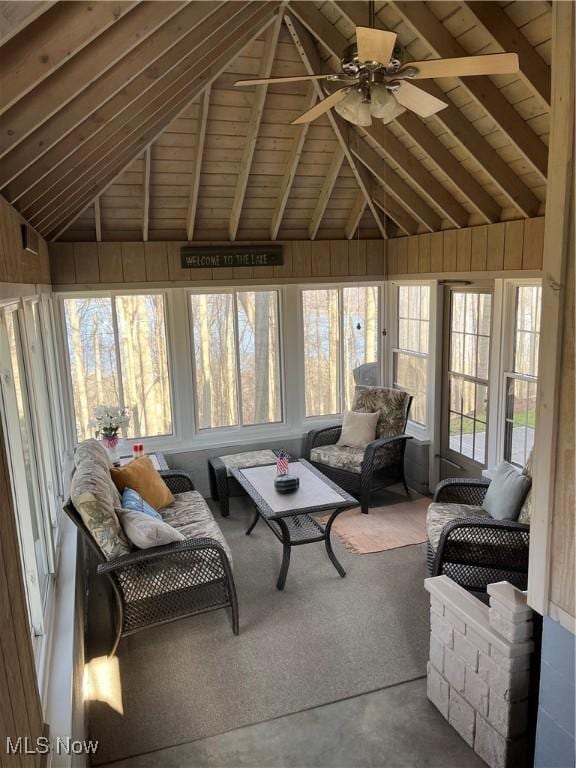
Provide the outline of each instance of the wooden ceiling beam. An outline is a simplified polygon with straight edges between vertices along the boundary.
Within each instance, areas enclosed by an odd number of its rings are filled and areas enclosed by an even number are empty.
[[[410,215],[421,223],[428,231],[433,232],[441,229],[441,220],[437,213],[430,208],[414,191],[410,186],[393,171],[390,167],[365,141],[356,134],[356,140],[350,139],[351,151],[368,169],[380,182],[385,188]],[[354,136],[353,129],[350,129],[350,136]]]
[[[267,1],[266,5],[258,3],[258,10],[250,15],[247,21],[239,25],[238,15],[230,20],[230,28],[234,29],[233,33],[225,37],[219,35],[219,46],[223,52],[215,59],[213,55],[209,66],[193,83],[185,88],[178,101],[172,101],[170,107],[158,113],[154,122],[141,126],[135,133],[131,143],[117,155],[92,179],[74,201],[74,205],[66,204],[52,219],[44,231],[51,239],[55,239],[73,223],[91,203],[94,198],[104,192],[125,170],[144,148],[155,141],[171,121],[184,111],[233,61],[239,53],[272,22],[279,3]]]
[[[549,67],[514,23],[497,2],[472,2],[466,1],[465,5],[495,42],[505,51],[517,52],[520,60],[520,76],[538,98],[546,109],[550,109],[551,95],[551,76]]]
[[[209,85],[201,96],[199,104],[199,113],[197,121],[196,139],[194,152],[192,178],[187,213],[187,222],[186,227],[188,240],[193,241],[199,192],[202,163],[210,101],[211,89]]]
[[[183,64],[172,68],[136,98],[121,112],[112,114],[109,120],[87,140],[75,147],[71,147],[65,161],[43,176],[23,195],[18,199],[19,209],[34,218],[64,192],[97,164],[103,162],[115,149],[118,144],[141,125],[158,112],[166,109],[166,105],[172,100],[182,98],[199,73],[210,67],[215,55],[224,52],[221,42],[222,36],[233,34],[255,14],[255,7],[261,11],[262,6],[257,3],[238,2],[229,9],[224,5],[206,19],[194,32],[194,44],[192,51],[188,50]]]
[[[268,89],[267,84],[255,86],[254,97],[247,129],[246,140],[244,144],[231,210],[228,231],[229,240],[233,242],[236,238],[257,141]],[[280,9],[276,20],[268,31],[259,72],[259,76],[263,78],[269,78],[272,70],[283,19],[283,9]]]
[[[548,149],[506,98],[488,77],[483,76],[461,78],[462,85],[508,137],[518,150],[530,164],[543,181],[546,181]],[[425,4],[419,1],[409,2],[393,0],[392,5],[403,19],[437,56],[444,58],[465,56],[469,53],[454,39],[450,33]]]
[[[144,242],[148,241],[149,237],[150,202],[150,186],[151,164],[151,144],[146,149],[143,157],[144,163],[143,197],[143,218],[142,233]]]
[[[95,234],[97,243],[102,241],[102,223],[101,212],[100,199],[98,196],[94,201],[95,228]]]
[[[98,78],[9,153],[0,164],[0,188],[15,179],[9,190],[10,199],[15,201],[35,183],[63,160],[79,145],[86,140],[143,93],[154,85],[163,74],[184,59],[196,44],[196,28],[221,6],[222,0],[211,2],[191,3]],[[5,134],[0,132],[0,149],[5,141]]]
[[[277,203],[273,213],[270,228],[270,240],[276,240],[281,226],[282,220],[296,174],[298,166],[310,124],[304,123],[297,126],[296,134],[293,141],[292,147],[286,168],[280,187]],[[313,107],[317,100],[317,91],[311,84],[309,92],[302,107],[302,113]]]
[[[355,199],[346,224],[345,227],[345,233],[348,240],[352,239],[357,231],[360,221],[366,209],[366,201],[361,191],[359,191]]]
[[[347,138],[347,127],[343,120],[329,109],[327,116],[336,137],[342,149],[360,189],[364,195],[368,206],[372,212],[375,220],[383,238],[387,239],[388,235],[384,224],[372,199],[370,191],[366,183],[366,176],[359,167],[349,148]],[[285,15],[285,21],[308,74],[322,73],[323,68],[321,60],[317,50],[309,33],[296,17]],[[319,98],[324,98],[321,84],[315,80],[313,85]]]
[[[20,32],[53,6],[56,1],[42,0],[31,0],[28,2],[12,2],[6,1],[0,3],[0,46],[5,44],[10,39]]]
[[[18,144],[56,113],[142,42],[179,11],[186,4],[181,0],[177,2],[141,2],[104,33],[98,37],[30,92],[20,99],[0,117],[0,150],[3,155]]]
[[[321,191],[317,198],[316,205],[312,214],[308,230],[308,235],[310,240],[314,240],[317,234],[330,199],[344,160],[344,152],[341,146],[338,144],[328,170],[325,176]]]
[[[420,120],[410,113],[406,112],[395,120],[417,142],[427,154],[461,191],[487,222],[500,221],[500,208],[484,189]],[[289,7],[310,31],[327,49],[332,55],[339,59],[348,43],[346,39],[334,25],[330,24],[324,15],[310,3],[298,0],[290,3]],[[340,10],[344,11],[352,23],[362,25],[368,4],[360,2],[352,3],[337,3]],[[420,189],[424,183],[427,188],[434,188],[434,184],[428,184],[422,172],[414,174],[416,166],[412,163],[407,163],[405,154],[400,152],[399,164]],[[394,150],[394,142],[384,140],[382,134],[377,132],[383,151]],[[463,117],[459,115],[460,121],[466,122]],[[413,133],[419,136],[419,141]],[[388,129],[387,134],[392,135]],[[417,165],[421,166],[416,159]],[[474,131],[482,141],[481,137]]]
[[[58,3],[4,45],[0,53],[3,63],[0,73],[0,114],[5,111],[104,31],[135,6],[135,2],[78,2]]]
[[[411,236],[417,234],[418,230],[418,223],[389,195],[387,195],[383,187],[378,183],[374,183],[372,187],[372,195],[375,203],[406,235]]]

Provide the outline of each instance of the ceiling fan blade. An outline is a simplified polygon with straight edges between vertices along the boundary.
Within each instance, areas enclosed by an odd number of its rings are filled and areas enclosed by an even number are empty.
[[[343,88],[336,91],[291,122],[294,124],[300,124],[312,122],[337,104],[345,98],[349,88]]]
[[[334,76],[326,73],[322,75],[301,76],[274,78],[256,78],[244,80],[239,80],[234,83],[234,86],[247,86],[265,84],[278,84],[295,82],[328,79]]]
[[[444,59],[434,59],[408,63],[407,66],[415,67],[419,70],[414,79],[484,75],[514,74],[519,72],[519,62],[517,53],[502,53]]]
[[[358,59],[363,62],[379,62],[383,64],[388,64],[392,56],[397,37],[396,33],[383,30],[375,29],[364,27],[356,27],[356,36],[358,55]]]
[[[403,106],[422,117],[429,117],[448,106],[448,104],[404,80],[394,94],[398,102]]]

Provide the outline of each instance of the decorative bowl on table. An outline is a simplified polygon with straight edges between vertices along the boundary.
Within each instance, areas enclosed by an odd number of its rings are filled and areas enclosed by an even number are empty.
[[[299,486],[299,477],[287,474],[283,474],[276,477],[274,481],[274,485],[277,492],[283,494],[288,494],[296,491]]]

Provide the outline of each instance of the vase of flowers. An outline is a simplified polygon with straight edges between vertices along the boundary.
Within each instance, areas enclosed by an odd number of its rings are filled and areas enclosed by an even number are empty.
[[[118,434],[120,430],[129,424],[129,415],[127,409],[114,406],[98,406],[94,411],[94,418],[93,425],[95,429],[97,439],[99,439],[105,448],[112,463],[119,459],[119,450],[118,448],[120,441]]]

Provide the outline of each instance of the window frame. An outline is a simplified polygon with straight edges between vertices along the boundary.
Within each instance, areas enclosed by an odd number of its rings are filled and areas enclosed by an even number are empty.
[[[172,419],[172,432],[165,435],[122,437],[125,442],[136,441],[143,443],[148,451],[160,450],[164,446],[182,442],[182,431],[180,427],[180,404],[177,395],[181,388],[176,386],[175,381],[173,354],[173,341],[176,337],[171,302],[171,292],[166,288],[139,288],[98,291],[77,291],[63,292],[56,295],[58,307],[61,351],[65,369],[66,393],[65,399],[68,416],[68,430],[70,444],[74,450],[79,441],[76,429],[76,424],[70,356],[67,339],[65,305],[65,300],[89,298],[110,298],[111,302],[116,348],[116,358],[118,362],[119,386],[123,395],[123,389],[121,380],[122,372],[118,342],[118,332],[115,303],[114,299],[119,296],[158,295],[163,296],[164,326],[166,341],[166,351],[170,400]]]
[[[249,285],[188,287],[183,290],[186,303],[187,335],[190,353],[189,362],[187,366],[191,377],[190,381],[192,394],[192,435],[201,440],[205,440],[214,435],[214,441],[226,436],[237,437],[249,433],[256,438],[260,432],[288,427],[286,397],[284,341],[285,336],[284,285]],[[194,331],[194,324],[191,295],[225,294],[232,296],[232,307],[235,355],[236,400],[238,412],[238,424],[213,427],[199,427],[198,404],[196,390],[196,365],[193,335]],[[281,417],[279,421],[242,424],[242,403],[238,325],[238,308],[237,293],[276,292],[278,326],[280,402]]]
[[[343,384],[344,362],[344,338],[343,292],[344,288],[353,288],[372,287],[378,290],[377,307],[378,312],[377,323],[378,333],[377,356],[377,363],[379,368],[380,380],[384,383],[384,351],[382,327],[385,316],[384,309],[385,281],[358,280],[334,283],[298,283],[298,343],[300,363],[300,385],[299,403],[301,417],[300,421],[305,431],[311,427],[319,427],[336,423],[341,421],[345,412]],[[341,409],[339,413],[306,416],[305,389],[305,365],[304,312],[303,293],[308,290],[338,290],[339,322],[338,383],[339,389],[338,398]]]
[[[406,433],[422,441],[432,441],[436,430],[437,412],[436,384],[437,378],[436,351],[438,347],[437,331],[438,327],[437,319],[438,305],[438,282],[434,280],[409,279],[387,280],[387,325],[386,334],[387,344],[385,381],[390,388],[394,388],[395,354],[399,352],[426,358],[427,362],[427,370],[426,424],[423,425],[410,419],[407,424]],[[410,286],[429,286],[429,319],[428,354],[417,353],[399,348],[399,287]]]
[[[538,376],[534,378],[514,372],[514,364],[516,329],[517,289],[521,287],[542,287],[542,280],[538,278],[511,278],[502,281],[502,314],[499,374],[497,385],[498,402],[497,417],[497,430],[496,443],[494,447],[494,466],[505,460],[505,439],[507,412],[507,387],[510,379],[517,379],[528,380],[538,386]]]

